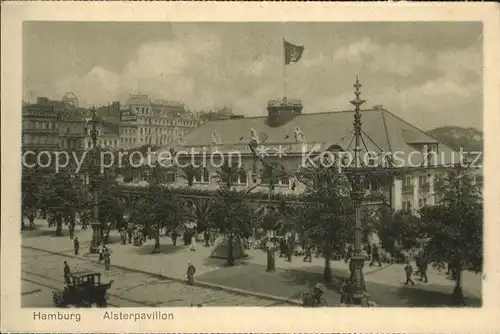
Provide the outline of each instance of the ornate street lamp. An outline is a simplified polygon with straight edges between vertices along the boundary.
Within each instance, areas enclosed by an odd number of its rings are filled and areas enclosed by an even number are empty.
[[[99,171],[100,171],[97,142],[97,131],[96,127],[97,119],[95,108],[92,108],[92,129],[90,134],[92,142],[92,163],[89,170],[90,187],[92,191],[93,207],[93,218],[90,224],[93,232],[89,252],[92,253],[97,253],[99,247],[103,240],[103,227],[99,219],[99,202],[100,178]]]
[[[348,178],[350,179],[352,188],[350,194],[355,210],[355,224],[354,247],[354,252],[349,266],[351,273],[351,282],[352,286],[351,291],[352,295],[350,299],[356,304],[361,305],[368,305],[366,298],[366,289],[363,272],[363,268],[365,259],[362,253],[361,243],[362,233],[362,227],[361,206],[365,191],[365,180],[366,174],[362,170],[360,152],[362,124],[361,119],[360,106],[366,102],[359,97],[361,93],[359,90],[362,86],[359,82],[358,76],[354,85],[355,91],[355,99],[349,102],[355,106],[354,115],[354,136],[355,142],[353,164],[354,162],[354,168],[348,171]]]
[[[355,211],[354,253],[349,264],[350,273],[351,287],[348,299],[355,305],[370,306],[363,273],[363,268],[365,259],[362,250],[362,218],[363,214],[362,210],[363,202],[368,185],[373,178],[382,178],[389,173],[393,177],[399,177],[403,174],[400,169],[394,166],[391,156],[385,161],[383,166],[367,166],[361,159],[361,143],[368,150],[362,135],[368,136],[362,130],[361,113],[360,106],[366,102],[360,98],[361,93],[359,89],[363,86],[359,83],[359,78],[356,76],[356,82],[353,87],[355,88],[355,98],[350,103],[355,107],[354,112],[354,157],[348,166],[342,170],[349,181],[351,188],[349,192]]]

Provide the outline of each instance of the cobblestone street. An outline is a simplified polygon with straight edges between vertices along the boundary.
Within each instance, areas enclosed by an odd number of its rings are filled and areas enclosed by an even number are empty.
[[[303,262],[302,258],[294,257],[291,263],[277,257],[275,274],[265,272],[266,254],[261,250],[254,249],[246,250],[249,256],[230,268],[224,266],[225,260],[209,258],[213,247],[198,246],[196,252],[190,252],[188,247],[182,245],[172,246],[170,238],[161,237],[162,252],[151,254],[153,240],[149,240],[141,247],[135,247],[129,244],[121,246],[116,239],[116,234],[112,234],[112,270],[105,272],[103,263],[95,263],[96,256],[87,254],[91,231],[76,231],[81,243],[80,255],[74,258],[71,242],[67,236],[55,237],[53,230],[45,227],[46,223],[39,221],[39,229],[23,232],[23,285],[33,281],[45,284],[52,290],[62,288],[63,273],[63,262],[67,260],[73,272],[90,270],[103,273],[103,282],[115,280],[110,292],[109,303],[113,306],[189,306],[193,303],[209,306],[247,306],[296,305],[301,299],[301,294],[309,290],[315,284],[323,281],[324,258],[313,258],[311,263]],[[429,283],[425,284],[415,278],[416,286],[404,286],[404,265],[398,264],[371,267],[367,264],[363,269],[369,294],[379,305],[389,307],[404,307],[447,306],[455,283],[442,272],[429,268]],[[329,305],[337,305],[340,299],[340,280],[348,275],[348,265],[343,261],[330,261],[334,282],[329,285],[325,296]],[[481,305],[481,275],[464,271],[462,285],[468,305],[475,306]],[[51,306],[51,296],[43,297],[45,287],[38,286],[42,291],[36,293],[27,288],[23,292],[23,305],[34,305]],[[196,265],[198,286],[189,286],[184,283],[187,262]]]
[[[22,255],[22,307],[53,307],[51,291],[63,289],[63,262],[66,260],[74,273],[81,271],[103,272],[102,282],[107,283],[110,279],[115,281],[109,292],[109,304],[114,307],[167,306],[191,306],[191,303],[207,306],[272,306],[275,302],[251,296],[245,296],[229,293],[225,291],[192,286],[176,281],[163,279],[152,275],[131,272],[113,267],[109,272],[104,271],[103,266],[88,261],[84,259],[76,259],[72,260],[62,255],[49,254],[42,252],[23,248]]]

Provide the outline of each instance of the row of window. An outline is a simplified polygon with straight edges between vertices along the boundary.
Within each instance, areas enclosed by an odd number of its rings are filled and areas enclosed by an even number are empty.
[[[421,174],[418,178],[418,182],[420,187],[425,187],[429,186],[430,180],[430,176],[426,174],[422,175]],[[413,177],[410,175],[406,175],[403,180],[403,187],[408,188],[412,188],[413,186]]]
[[[47,129],[48,130],[56,130],[57,128],[57,122],[43,121],[23,120],[23,128],[26,129],[38,129],[43,130]]]
[[[138,129],[133,128],[123,128],[119,130],[122,135],[134,135],[135,137],[137,130]]]
[[[119,148],[120,146],[119,144],[119,140],[100,140],[98,139],[99,144],[104,148]],[[87,144],[87,147],[90,148],[92,147],[92,142],[90,139]]]
[[[151,108],[149,107],[135,107],[134,110],[136,113],[145,114],[151,114]]]
[[[180,133],[178,132],[182,132],[184,133],[186,132],[176,128],[141,128],[139,129],[141,135],[146,134],[157,134],[166,133],[170,135]]]
[[[61,148],[64,149],[78,149],[83,147],[84,145],[83,140],[81,139],[61,139],[60,144]]]
[[[153,137],[143,137],[138,139],[134,137],[122,137],[119,139],[121,147],[135,147],[138,142],[140,146],[141,145],[147,145],[145,144],[154,145],[165,145],[170,142],[171,142],[173,138],[172,136],[162,135],[162,136],[151,138]],[[118,147],[114,142],[111,147]],[[106,140],[105,139],[104,144],[104,145],[108,145]]]
[[[59,137],[55,136],[36,135],[28,134],[23,134],[23,142],[25,145],[38,144],[47,144],[51,145],[60,143],[59,142]]]
[[[71,125],[66,127],[64,133],[67,134],[85,134],[85,128],[73,125]]]
[[[178,120],[164,119],[154,119],[139,117],[139,121],[144,122],[144,124],[152,125],[173,126],[184,126],[193,127],[197,124],[193,121]],[[135,107],[134,110],[137,113],[143,115],[152,115],[152,109],[149,107]]]
[[[189,127],[193,127],[196,125],[194,121],[175,120],[165,119],[160,119],[138,118],[142,125],[143,124],[147,125],[168,126]]]

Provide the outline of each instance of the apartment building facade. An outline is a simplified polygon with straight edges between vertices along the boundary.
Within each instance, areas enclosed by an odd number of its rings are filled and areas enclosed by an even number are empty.
[[[126,149],[147,145],[156,146],[163,146],[179,137],[185,136],[191,130],[197,127],[197,123],[193,116],[188,112],[182,103],[170,101],[153,101],[146,95],[131,95],[127,103],[127,108],[122,110],[120,122],[120,132],[121,146]]]

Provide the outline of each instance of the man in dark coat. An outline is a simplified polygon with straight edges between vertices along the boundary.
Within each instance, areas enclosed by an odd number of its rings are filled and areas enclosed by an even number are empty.
[[[64,261],[64,277],[65,283],[70,284],[70,277],[71,273],[70,268],[67,262],[68,261]]]
[[[176,246],[178,235],[176,230],[174,230],[171,235],[172,240],[173,244],[173,246]]]
[[[410,283],[413,285],[415,285],[411,277],[413,270],[412,265],[411,267],[410,261],[407,261],[406,265],[404,269],[405,269],[406,278],[406,282],[403,284],[407,285]]]
[[[287,261],[290,262],[292,261],[292,257],[294,248],[294,240],[292,236],[290,236],[287,241],[286,244],[286,249]]]
[[[104,262],[105,268],[105,270],[110,270],[110,264],[111,258],[110,260],[111,251],[108,247],[104,246],[103,255]]]
[[[187,274],[188,284],[193,285],[194,283],[194,274],[196,273],[196,269],[194,265],[192,263],[188,263]]]
[[[312,252],[311,245],[308,243],[306,243],[305,246],[305,256],[303,260],[304,262],[309,261],[307,262],[312,262]]]
[[[75,237],[73,244],[74,242],[74,254],[77,255],[79,254],[79,248],[80,246],[78,238],[79,237]]]
[[[427,255],[423,254],[419,262],[420,262],[419,264],[420,280],[427,284],[428,281],[427,273],[428,263]]]
[[[34,213],[32,212],[31,211],[28,215],[28,219],[30,226],[31,229],[34,229],[35,227],[34,221],[35,217]]]
[[[379,249],[377,245],[373,244],[372,247],[372,259],[370,263],[370,266],[373,266],[375,262],[378,262],[378,266],[381,267],[382,267],[381,261],[380,260],[380,256]]]

